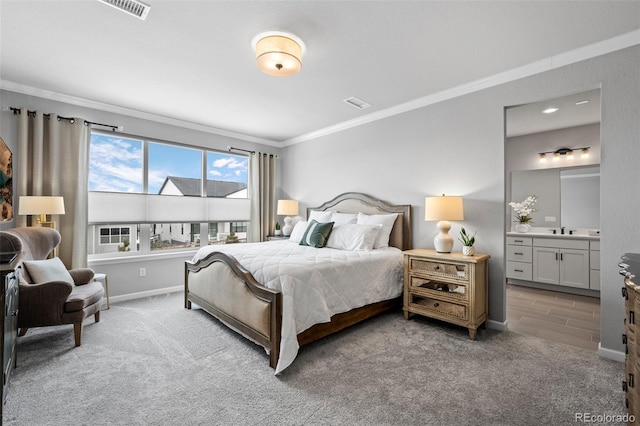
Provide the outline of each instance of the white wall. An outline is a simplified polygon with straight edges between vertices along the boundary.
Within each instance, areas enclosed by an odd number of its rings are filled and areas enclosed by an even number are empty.
[[[362,191],[394,203],[409,203],[413,205],[413,247],[432,247],[436,223],[424,221],[424,197],[443,193],[464,196],[465,222],[453,224],[452,233],[458,233],[460,225],[477,232],[477,251],[490,254],[489,316],[492,321],[506,321],[504,258],[505,201],[505,161],[504,108],[572,94],[602,87],[601,159],[602,277],[601,354],[618,357],[623,349],[620,337],[623,332],[624,307],[620,293],[622,282],[617,270],[620,255],[628,251],[640,251],[640,215],[636,214],[640,196],[639,173],[640,125],[640,46],[623,50],[419,109],[311,141],[289,146],[283,151],[283,193],[306,204],[300,208],[316,205],[342,192]],[[458,242],[453,250],[461,249]]]

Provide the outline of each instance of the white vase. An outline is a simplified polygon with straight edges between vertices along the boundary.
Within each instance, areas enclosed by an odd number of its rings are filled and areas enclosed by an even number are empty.
[[[475,252],[475,250],[474,246],[463,246],[462,249],[463,255],[466,256],[473,256]]]
[[[516,225],[515,224],[515,228],[516,232],[524,233],[529,232],[531,228],[529,224],[524,223],[520,223]]]

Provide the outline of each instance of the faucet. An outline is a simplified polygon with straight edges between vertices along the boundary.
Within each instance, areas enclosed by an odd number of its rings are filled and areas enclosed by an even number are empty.
[[[561,234],[564,235],[565,233],[565,227],[561,227]]]

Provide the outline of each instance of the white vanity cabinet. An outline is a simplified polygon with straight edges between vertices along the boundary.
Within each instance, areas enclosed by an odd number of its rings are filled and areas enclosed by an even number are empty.
[[[589,249],[589,241],[553,238],[533,238],[532,263],[533,268],[532,281],[588,289],[590,288]]]

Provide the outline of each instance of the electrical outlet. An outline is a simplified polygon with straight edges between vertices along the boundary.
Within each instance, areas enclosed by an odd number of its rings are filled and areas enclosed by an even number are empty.
[[[548,222],[554,222],[556,221],[556,217],[552,216],[545,216],[545,221]]]
[[[140,277],[142,277],[146,276],[146,268],[140,268],[139,273]]]

